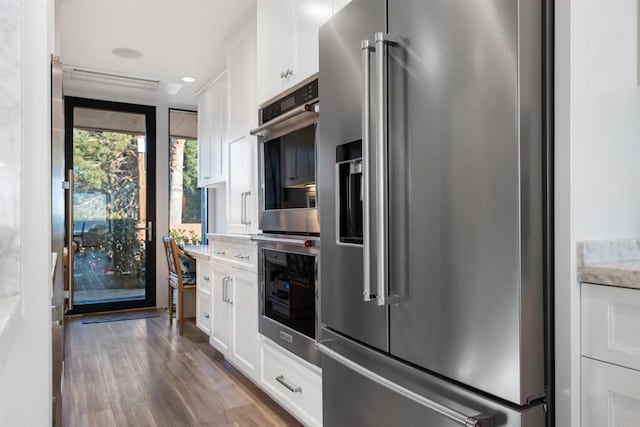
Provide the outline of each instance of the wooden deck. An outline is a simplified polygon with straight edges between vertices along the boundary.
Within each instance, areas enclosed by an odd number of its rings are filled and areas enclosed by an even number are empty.
[[[64,426],[226,426],[300,426],[298,422],[250,381],[224,360],[223,356],[208,344],[208,337],[197,329],[191,321],[186,324],[183,336],[179,336],[176,325],[169,326],[166,311],[160,317],[107,323],[83,324],[80,317],[67,319],[65,331],[65,375],[63,403]]]

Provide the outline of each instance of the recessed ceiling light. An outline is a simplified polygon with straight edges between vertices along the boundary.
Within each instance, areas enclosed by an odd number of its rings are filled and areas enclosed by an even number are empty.
[[[113,50],[112,48],[112,53],[116,56],[123,58],[130,59],[137,59],[142,57],[143,53],[137,50],[128,48],[114,48]]]
[[[196,79],[192,77],[183,77],[181,80],[186,83],[192,83],[196,81]]]

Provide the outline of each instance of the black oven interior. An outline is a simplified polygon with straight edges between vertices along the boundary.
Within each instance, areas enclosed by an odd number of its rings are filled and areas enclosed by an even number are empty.
[[[309,337],[315,339],[315,329],[316,259],[314,255],[309,255],[264,249],[264,315]]]
[[[264,210],[272,210],[303,208],[316,208],[316,164],[315,143],[316,123],[268,141],[263,144],[264,154]]]

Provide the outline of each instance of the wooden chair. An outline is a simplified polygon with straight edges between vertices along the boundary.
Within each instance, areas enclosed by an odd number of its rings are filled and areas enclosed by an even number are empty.
[[[176,243],[174,239],[165,236],[162,238],[165,249],[169,269],[168,284],[168,290],[169,322],[171,326],[173,322],[173,291],[175,288],[177,295],[177,300],[176,309],[180,335],[183,334],[184,325],[183,304],[183,292],[196,289],[196,276],[195,271],[189,271],[188,266],[189,262],[195,263],[195,260],[184,252]],[[187,265],[186,271],[184,267],[185,261]]]

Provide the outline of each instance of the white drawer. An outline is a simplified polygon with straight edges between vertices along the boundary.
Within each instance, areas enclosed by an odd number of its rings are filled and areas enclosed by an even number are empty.
[[[582,357],[582,391],[581,395],[582,427],[635,427],[640,426],[640,371],[637,371],[584,357]]]
[[[257,245],[253,243],[242,244],[224,241],[210,240],[208,245],[211,246],[211,259],[217,261],[224,261],[237,268],[250,271],[257,271]]]
[[[199,288],[196,293],[196,326],[208,335],[210,336],[211,332],[212,318],[211,301],[211,297],[209,293],[202,292]]]
[[[322,425],[322,384],[321,375],[300,363],[291,356],[286,351],[263,339],[260,348],[261,374],[260,381],[263,387],[281,404],[306,425],[317,426]]]
[[[196,279],[197,289],[207,294],[211,293],[213,277],[211,269],[210,261],[197,261],[196,272],[197,272]]]
[[[634,369],[640,370],[640,290],[588,284],[582,284],[582,294],[581,315],[582,319],[581,334],[581,343],[582,355]]]

